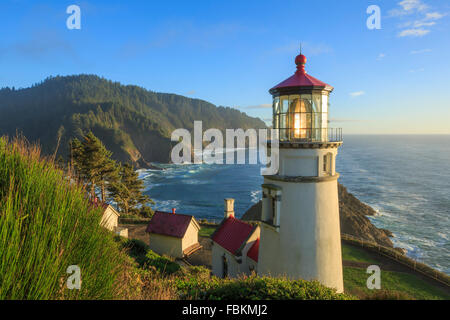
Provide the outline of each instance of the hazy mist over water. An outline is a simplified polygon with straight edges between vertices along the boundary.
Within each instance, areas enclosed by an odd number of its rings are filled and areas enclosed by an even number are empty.
[[[339,180],[352,193],[362,201],[373,207],[379,214],[374,217],[369,217],[376,226],[388,229],[394,233],[393,244],[408,250],[408,255],[450,274],[450,135],[347,135],[339,152],[336,165],[341,176]],[[178,213],[192,214],[197,217],[220,221],[223,215],[223,199],[229,197],[236,199],[235,204],[236,216],[240,217],[250,206],[260,200],[262,179],[259,165],[172,165],[164,164],[165,171],[149,170],[140,170],[140,175],[145,181],[148,188],[147,192],[156,203],[155,209],[166,211],[176,208]]]

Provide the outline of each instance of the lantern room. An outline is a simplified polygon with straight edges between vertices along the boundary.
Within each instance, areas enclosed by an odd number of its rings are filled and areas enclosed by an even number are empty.
[[[306,58],[302,53],[296,57],[295,62],[297,66],[297,70],[294,75],[269,90],[273,97],[273,128],[278,130],[280,142],[318,142],[341,141],[342,137],[341,129],[334,129],[328,128],[329,102],[329,96],[333,89],[331,86],[307,74],[305,70]]]

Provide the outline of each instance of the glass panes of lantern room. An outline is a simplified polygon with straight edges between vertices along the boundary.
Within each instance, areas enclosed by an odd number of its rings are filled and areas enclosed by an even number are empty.
[[[285,95],[274,97],[273,104],[273,127],[279,130],[279,137],[280,141],[327,141],[328,137],[328,93],[313,93],[309,94]]]

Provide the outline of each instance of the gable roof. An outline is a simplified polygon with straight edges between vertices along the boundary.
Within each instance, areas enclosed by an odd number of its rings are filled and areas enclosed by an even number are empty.
[[[155,211],[153,216],[146,229],[146,233],[152,233],[170,236],[179,238],[183,238],[191,222],[193,222],[198,230],[200,227],[196,221],[193,216],[189,215],[169,213],[160,211]]]
[[[109,204],[105,202],[100,201],[98,198],[93,199],[95,200],[89,200],[91,207],[97,209],[97,208],[101,208],[103,209],[102,213],[104,214],[109,207],[113,212],[115,214],[118,216],[120,216],[120,214],[114,207]]]
[[[250,248],[247,253],[247,256],[256,262],[258,262],[259,245],[260,239],[258,238],[253,244]]]
[[[112,206],[108,204],[105,206],[103,206],[104,210],[103,213],[105,213],[108,209],[112,209],[111,210],[115,215],[120,216],[120,213]]]
[[[224,219],[219,227],[214,233],[211,238],[215,242],[228,251],[234,255],[238,253],[241,248],[243,243],[251,236],[256,227],[231,216],[225,219]]]

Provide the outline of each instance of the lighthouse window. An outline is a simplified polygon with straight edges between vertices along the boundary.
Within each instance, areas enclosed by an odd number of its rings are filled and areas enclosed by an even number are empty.
[[[273,106],[273,114],[274,128],[279,128],[279,136],[281,141],[290,140],[315,141],[326,141],[328,137],[327,131],[328,115],[328,94],[318,91],[313,93],[303,94],[297,94],[274,97]]]
[[[332,174],[332,169],[331,171],[332,165],[331,166],[332,159],[332,155],[333,154],[329,153],[323,156],[323,169],[324,173],[330,175]]]

